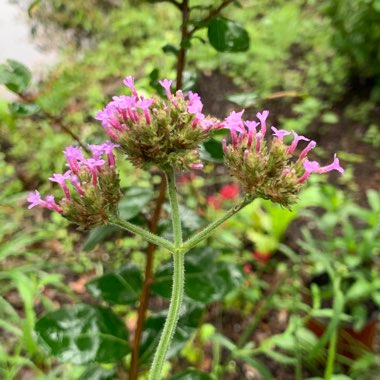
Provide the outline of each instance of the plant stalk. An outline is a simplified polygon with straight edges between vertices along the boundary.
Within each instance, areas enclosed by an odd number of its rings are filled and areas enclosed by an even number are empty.
[[[150,289],[153,279],[153,264],[154,252],[156,247],[153,243],[149,243],[146,252],[146,256],[145,271],[143,287],[140,297],[138,312],[137,323],[133,341],[132,350],[131,365],[129,371],[129,380],[138,380],[139,360],[139,350],[148,304]],[[162,174],[159,193],[153,215],[149,224],[149,231],[154,234],[156,234],[160,215],[166,192],[166,180]]]
[[[205,228],[201,231],[196,234],[184,243],[181,248],[185,253],[194,247],[200,242],[205,239],[212,234],[214,230],[231,217],[238,212],[247,205],[252,202],[253,199],[249,198],[244,198],[243,200],[233,207],[225,214],[223,216],[211,223]]]
[[[122,220],[118,216],[114,215],[110,215],[109,224],[117,226],[137,235],[139,235],[149,242],[166,249],[173,253],[175,252],[175,248],[173,244],[169,241],[154,234],[145,229],[138,226],[130,222]]]
[[[172,292],[168,314],[165,323],[158,346],[155,353],[151,369],[149,376],[149,380],[160,380],[163,367],[172,339],[174,335],[179,317],[184,291],[184,253],[182,253],[180,249],[182,244],[182,233],[178,202],[176,190],[174,170],[166,172],[167,177],[168,189],[172,213],[172,220],[175,246],[176,250],[173,254],[173,264],[174,268],[173,273],[173,285]]]

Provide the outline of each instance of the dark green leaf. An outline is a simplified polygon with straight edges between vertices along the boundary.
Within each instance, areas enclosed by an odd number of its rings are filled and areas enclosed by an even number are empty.
[[[26,90],[30,83],[32,75],[29,69],[21,63],[14,60],[8,59],[5,64],[0,64],[0,84],[4,84],[8,89],[16,93],[21,93]]]
[[[162,49],[165,54],[171,54],[175,56],[177,56],[179,51],[178,48],[171,44],[167,44],[163,46]]]
[[[48,314],[38,320],[35,327],[36,332],[39,340],[52,356],[56,356],[59,360],[70,362],[74,364],[84,364],[92,362],[109,363],[118,361],[131,351],[128,346],[128,332],[123,322],[109,309],[97,306],[93,306],[84,304],[79,304],[74,306],[64,307]]]
[[[142,277],[139,269],[133,264],[129,263],[118,271],[106,274],[89,282],[86,286],[93,296],[101,300],[114,304],[129,304],[135,302],[139,297],[142,284]]]
[[[95,248],[97,244],[103,241],[113,234],[116,231],[120,230],[120,228],[116,226],[110,225],[106,225],[102,226],[99,226],[95,228],[89,233],[88,237],[83,246],[84,251],[90,251]]]
[[[30,116],[37,113],[40,109],[38,105],[31,103],[25,103],[15,102],[9,104],[9,109],[11,113],[20,116]]]
[[[212,379],[207,373],[201,372],[197,370],[191,369],[190,369],[178,374],[173,377],[170,378],[170,380],[210,380]]]
[[[218,141],[214,139],[211,139],[203,143],[201,150],[201,158],[204,160],[214,162],[222,162],[224,158],[224,155],[222,146],[221,142]]]
[[[204,308],[197,304],[187,302],[182,305],[179,321],[174,337],[167,355],[167,358],[171,358],[179,352],[198,327],[202,314]],[[152,316],[145,321],[140,350],[140,360],[142,363],[146,363],[150,361],[157,347],[162,329],[166,318],[166,310],[165,313],[160,313]]]
[[[103,368],[97,365],[94,365],[85,370],[85,371],[80,377],[78,380],[117,380],[117,373],[115,369],[109,369]]]
[[[125,220],[129,220],[133,218],[139,214],[143,209],[151,200],[154,194],[150,188],[130,187],[125,193],[122,199],[119,203],[119,209],[120,217]]]
[[[249,36],[246,30],[236,23],[230,20],[218,17],[213,19],[209,22],[208,29],[208,36],[210,44],[218,51],[223,52],[242,52],[248,50],[250,41]]]
[[[235,264],[217,261],[218,251],[210,247],[205,247],[192,250],[185,257],[185,271],[186,275],[185,282],[185,292],[186,296],[195,301],[207,304],[221,300],[228,293],[240,285],[243,280],[243,276],[240,270]],[[155,282],[151,289],[157,294],[165,298],[169,298],[171,293],[172,273],[172,263],[168,262],[160,267],[155,275]]]

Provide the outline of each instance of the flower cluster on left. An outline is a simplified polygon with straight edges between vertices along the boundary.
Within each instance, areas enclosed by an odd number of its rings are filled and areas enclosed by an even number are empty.
[[[60,200],[56,202],[53,195],[48,195],[43,199],[38,191],[29,194],[27,199],[30,204],[28,208],[32,208],[36,206],[41,206],[58,212],[72,222],[79,225],[79,229],[90,229],[96,226],[108,223],[109,214],[115,212],[121,196],[119,184],[119,178],[116,168],[116,162],[113,150],[119,146],[108,141],[100,145],[88,145],[93,155],[86,159],[83,154],[82,149],[76,146],[68,146],[64,151],[67,162],[68,170],[63,174],[54,174],[49,180],[58,184],[63,191],[64,197]]]

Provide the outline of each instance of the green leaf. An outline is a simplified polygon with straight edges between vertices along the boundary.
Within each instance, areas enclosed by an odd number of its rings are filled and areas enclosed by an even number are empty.
[[[99,226],[93,229],[89,234],[82,248],[86,251],[90,251],[96,247],[96,245],[103,241],[110,236],[116,231],[120,230],[120,228],[116,226],[110,225],[106,225],[102,226]]]
[[[212,380],[212,379],[207,373],[201,372],[197,370],[191,369],[189,369],[184,372],[182,372],[169,379],[172,380]]]
[[[87,283],[86,286],[94,297],[112,304],[127,304],[134,303],[139,297],[142,284],[142,277],[139,269],[133,264],[129,263],[117,271],[106,274]]]
[[[91,366],[84,371],[78,380],[117,380],[117,372],[115,368],[109,369],[103,368],[97,365],[93,365],[95,366]]]
[[[220,142],[214,139],[210,139],[202,144],[201,151],[201,158],[204,160],[212,162],[223,162],[224,156],[222,145]]]
[[[186,296],[195,301],[206,304],[218,301],[224,298],[225,295],[240,285],[243,280],[243,276],[239,268],[235,264],[217,261],[218,251],[210,247],[194,249],[185,255],[185,271],[186,275],[185,290]],[[155,274],[155,282],[152,286],[152,291],[165,298],[170,298],[172,278],[172,263],[168,262],[161,266]]]
[[[162,49],[165,54],[171,54],[175,56],[177,56],[179,51],[177,47],[171,44],[167,44],[163,46]]]
[[[39,340],[52,356],[57,357],[60,361],[70,362],[74,364],[84,364],[94,362],[107,363],[116,362],[130,352],[128,345],[128,332],[124,324],[110,309],[101,307],[84,304],[79,304],[74,306],[64,307],[48,314],[39,319],[35,326],[35,330]]]
[[[218,17],[213,19],[209,22],[208,29],[208,36],[210,44],[218,51],[223,52],[242,52],[248,50],[250,41],[249,36],[246,30],[236,23],[230,20],[223,18]]]
[[[31,103],[25,103],[15,102],[9,104],[9,109],[12,114],[19,116],[30,116],[37,113],[40,109],[38,105]]]
[[[14,60],[8,59],[5,64],[0,64],[0,84],[4,85],[13,92],[17,93],[21,93],[26,90],[29,85],[31,81],[32,75],[30,70],[25,66],[21,63]]]
[[[133,218],[139,214],[147,205],[152,199],[154,194],[150,188],[134,187],[130,187],[125,193],[123,199],[119,203],[119,209],[120,217],[125,220],[129,220]]]
[[[201,319],[204,308],[201,305],[193,303],[185,302],[181,307],[179,322],[167,355],[167,359],[168,359],[174,356],[180,351],[187,341],[197,329]],[[157,347],[166,317],[166,311],[163,313],[159,313],[148,318],[145,323],[140,348],[140,363],[148,363],[151,359]]]

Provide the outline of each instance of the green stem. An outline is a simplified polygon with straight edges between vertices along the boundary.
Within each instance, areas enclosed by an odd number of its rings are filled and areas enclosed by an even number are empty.
[[[168,186],[168,190],[172,213],[172,220],[174,239],[174,244],[176,248],[180,247],[182,243],[182,232],[180,216],[179,211],[179,206],[177,196],[175,180],[175,175],[174,170],[170,171],[166,172]]]
[[[176,252],[173,253],[173,265],[174,269],[173,274],[173,285],[171,299],[168,313],[158,346],[155,353],[151,369],[149,376],[149,380],[160,380],[163,367],[167,353],[174,335],[179,317],[184,291],[184,254],[180,249],[182,245],[182,233],[178,202],[176,190],[174,170],[167,172],[168,191],[171,205],[173,229]]]
[[[330,338],[328,354],[327,363],[325,371],[324,379],[326,380],[330,380],[333,374],[336,351],[337,339],[337,329],[335,329],[332,334]]]
[[[225,214],[221,217],[210,224],[205,228],[184,243],[181,248],[183,252],[187,252],[203,240],[213,233],[214,230],[231,217],[238,212],[247,205],[252,202],[253,199],[247,197],[245,198],[232,208]]]
[[[111,215],[109,218],[109,224],[114,225],[127,230],[137,235],[139,235],[149,242],[161,247],[165,248],[171,252],[175,252],[175,248],[173,244],[169,241],[154,234],[132,223],[125,221],[121,219],[115,215]]]

